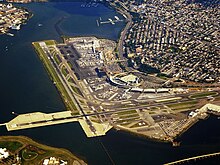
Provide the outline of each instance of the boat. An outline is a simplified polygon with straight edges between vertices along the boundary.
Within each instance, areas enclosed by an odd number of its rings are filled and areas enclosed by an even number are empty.
[[[43,26],[43,25],[39,23],[38,25],[39,27]]]
[[[87,5],[84,3],[80,5],[82,6],[80,7],[85,7]]]
[[[115,129],[116,131],[120,131],[120,128],[116,127]]]
[[[114,16],[117,21],[120,21],[119,17],[115,16]]]
[[[10,33],[5,33],[10,36],[14,36],[14,34]]]
[[[16,30],[20,30],[20,24],[16,25],[12,25],[11,28],[11,29]]]
[[[172,144],[173,147],[177,147],[181,145],[179,144],[182,142],[173,141]]]
[[[92,3],[91,6],[93,7],[97,7],[98,5],[98,3]]]

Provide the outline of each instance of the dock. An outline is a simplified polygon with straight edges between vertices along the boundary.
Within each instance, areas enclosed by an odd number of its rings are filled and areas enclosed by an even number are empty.
[[[31,128],[44,126],[51,125],[59,124],[64,123],[73,122],[77,121],[77,118],[73,118],[70,111],[63,111],[65,112],[61,112],[55,113],[47,114],[39,112],[23,114],[19,115],[9,122],[5,124],[8,131],[12,131],[17,130]]]
[[[99,23],[99,22],[100,21],[96,20],[98,28],[100,26]]]
[[[115,19],[108,18],[108,20],[104,21],[103,22],[101,17],[100,16],[99,20],[96,20],[97,24],[97,26],[100,26],[102,24],[109,24],[109,23],[113,25],[118,22],[122,22],[124,20],[120,19],[118,18],[120,17],[114,16]]]

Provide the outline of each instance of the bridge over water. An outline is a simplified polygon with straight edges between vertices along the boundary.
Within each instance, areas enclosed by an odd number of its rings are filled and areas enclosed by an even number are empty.
[[[220,154],[220,152],[216,152],[216,153],[201,155],[202,156],[197,156],[189,158],[183,159],[176,161],[164,164],[165,165],[175,165],[187,162],[191,163],[189,162],[191,161],[195,161],[199,159],[209,158],[210,157],[219,156]]]

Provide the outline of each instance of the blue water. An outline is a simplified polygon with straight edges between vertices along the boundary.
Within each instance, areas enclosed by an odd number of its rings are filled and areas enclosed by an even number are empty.
[[[64,3],[58,2],[56,3],[36,3],[21,5],[26,7],[34,13],[34,17],[19,31],[15,33],[15,37],[5,36],[0,36],[0,85],[1,89],[0,104],[0,123],[6,122],[15,117],[10,113],[14,111],[20,114],[22,113],[39,111],[46,112],[53,112],[66,109],[65,108],[60,97],[43,66],[41,62],[38,58],[31,45],[31,42],[49,39],[61,40],[57,30],[54,26],[60,19],[64,17],[58,27],[63,35],[77,36],[82,35],[92,35],[117,40],[120,32],[124,25],[123,23],[114,25],[109,24],[97,27],[96,21],[100,16],[104,19],[118,15],[114,10],[109,9],[102,5],[96,8],[81,8],[81,3]],[[215,117],[212,117],[208,120],[199,122],[178,139],[183,142],[180,147],[174,148],[169,144],[151,141],[140,137],[134,136],[124,132],[112,130],[106,136],[98,138],[87,138],[78,123],[72,123],[24,130],[11,132],[7,132],[5,128],[1,127],[0,135],[23,135],[28,136],[39,142],[57,147],[65,147],[91,164],[98,165],[112,164],[103,147],[107,150],[115,164],[137,165],[142,164],[156,165],[179,159],[201,154],[220,151],[220,134],[218,130],[220,130],[219,120]],[[38,27],[39,23],[44,26]],[[8,51],[5,50],[7,45]]]

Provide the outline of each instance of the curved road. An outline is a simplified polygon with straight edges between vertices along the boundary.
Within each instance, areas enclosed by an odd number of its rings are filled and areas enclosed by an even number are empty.
[[[118,48],[117,48],[118,50],[119,60],[126,60],[124,56],[122,55],[124,54],[123,47],[123,43],[125,39],[127,31],[128,31],[132,24],[132,17],[129,12],[125,11],[127,10],[125,8],[124,10],[117,7],[116,7],[115,3],[110,3],[111,6],[115,8],[119,11],[119,13],[123,14],[128,18],[126,19],[128,22],[123,30],[120,35],[120,37],[118,43]],[[122,4],[120,2],[120,5],[124,8]],[[128,65],[123,65],[126,66]]]

